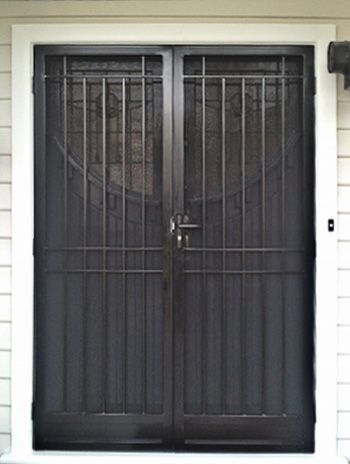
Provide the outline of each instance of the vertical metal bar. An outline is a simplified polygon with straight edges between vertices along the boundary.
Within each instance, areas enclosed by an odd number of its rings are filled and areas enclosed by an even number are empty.
[[[174,441],[181,441],[182,427],[179,421],[183,420],[183,383],[181,378],[182,366],[176,356],[178,349],[177,342],[183,347],[183,337],[178,337],[178,318],[173,309],[174,295],[177,294],[176,301],[180,300],[176,291],[175,279],[173,277],[178,267],[177,258],[173,252],[173,236],[169,229],[169,220],[174,213],[173,208],[179,206],[173,203],[173,164],[175,155],[173,138],[179,128],[177,124],[183,120],[176,112],[180,108],[173,108],[175,86],[173,86],[174,78],[174,63],[178,58],[174,57],[173,50],[169,48],[163,55],[162,114],[162,125],[163,139],[160,148],[163,154],[162,177],[162,215],[164,244],[163,261],[163,276],[165,285],[162,292],[163,300],[164,331],[162,335],[163,359],[163,388],[162,403],[164,439],[164,443],[168,442],[169,446],[173,446]],[[180,328],[179,333],[185,332]],[[179,79],[177,84],[182,84]],[[152,112],[155,105],[152,104]]]
[[[124,77],[122,80],[122,270],[124,271],[122,275],[122,296],[123,318],[124,355],[123,360],[123,412],[126,413],[127,397],[127,321],[126,298],[126,249],[125,251],[126,243],[126,80]]]
[[[265,78],[262,78],[261,99],[261,180],[261,202],[262,206],[261,243],[262,248],[265,249],[266,235],[266,175],[265,171],[266,151],[266,128],[265,124],[266,110],[265,111],[266,103],[266,82]],[[262,412],[265,413],[265,400],[264,395],[266,381],[265,374],[265,347],[266,343],[265,339],[266,333],[266,316],[265,312],[266,308],[265,295],[265,281],[264,274],[261,275],[262,297],[261,301],[262,319],[262,367],[261,402]],[[265,258],[265,253],[263,250],[262,255],[262,270],[265,270],[266,265]]]
[[[141,140],[142,149],[142,210],[141,214],[142,232],[142,270],[145,271],[145,248],[146,244],[145,227],[145,195],[146,157],[146,147],[145,143],[146,133],[146,109],[145,78],[142,78],[142,121],[141,135],[142,141]],[[143,407],[142,411],[146,413],[147,397],[147,384],[146,380],[147,370],[147,347],[146,338],[147,334],[146,329],[147,316],[146,309],[146,300],[145,302],[146,295],[145,274],[143,271],[142,276],[142,294],[143,320],[143,361],[142,365],[143,373],[142,377],[143,393]],[[142,55],[142,75],[145,76],[145,57]]]
[[[173,358],[174,362],[173,407],[173,419],[172,446],[176,447],[183,446],[184,441],[185,399],[186,392],[184,387],[185,383],[186,356],[185,349],[185,278],[183,270],[185,262],[183,250],[173,247],[173,297],[176,302],[176,310],[173,311],[173,338],[174,354]],[[173,158],[172,166],[173,170],[174,189],[173,202],[174,212],[182,214],[184,211],[184,185],[185,155],[184,120],[185,116],[184,101],[184,76],[183,78],[184,58],[182,52],[175,49],[173,57],[173,74],[167,77],[173,81],[173,107],[164,107],[169,114],[173,109],[173,125],[174,129]],[[167,176],[169,184],[171,181],[171,176]],[[172,136],[168,138],[172,142]]]
[[[63,121],[64,157],[64,223],[63,227],[64,231],[64,241],[65,247],[68,247],[68,169],[68,123],[67,100],[67,78],[64,76],[63,85],[63,97],[64,101],[63,105],[64,119]],[[64,274],[64,309],[63,307],[64,315],[64,353],[63,384],[64,391],[63,394],[63,407],[64,411],[67,411],[67,365],[68,361],[67,344],[68,321],[67,308],[67,277],[65,272]],[[63,56],[63,67],[64,75],[67,75],[67,57]],[[67,268],[68,253],[65,251],[64,258],[64,267]]]
[[[202,270],[206,269],[206,210],[206,81],[204,76],[202,82],[202,249],[203,247],[202,256]],[[201,330],[202,340],[202,344],[201,348],[202,352],[202,357],[201,361],[202,365],[202,399],[201,410],[202,414],[206,414],[206,403],[207,359],[207,348],[206,333],[207,317],[206,294],[207,281],[205,272],[202,273],[202,295],[204,295],[204,299],[202,303],[202,325]],[[206,70],[206,59],[204,55],[202,58],[202,75],[205,76]]]
[[[282,241],[281,245],[284,249],[286,245],[286,239],[285,235],[286,231],[285,222],[285,199],[286,181],[285,177],[286,165],[285,140],[285,95],[286,97],[285,88],[285,77],[282,77],[281,82],[282,87],[281,90],[281,161],[281,187],[282,191],[281,204],[281,225]],[[282,252],[282,272],[283,270],[282,279],[282,367],[282,412],[285,413],[286,391],[285,392],[286,384],[286,359],[285,338],[286,332],[285,328],[286,322],[286,310],[285,306],[286,300],[286,289],[284,273],[286,268],[286,257],[285,252]],[[282,60],[282,76],[285,76],[285,58],[283,55]]]
[[[107,372],[108,374],[108,352],[107,348],[108,338],[108,323],[107,316],[106,293],[107,289],[106,274],[106,242],[107,222],[106,199],[106,193],[107,189],[106,182],[106,80],[104,77],[102,80],[102,165],[103,187],[102,210],[102,267],[103,271],[102,276],[102,309],[105,331],[103,343],[103,357],[104,367],[102,375],[103,375],[103,411],[106,412]]]
[[[222,140],[222,246],[223,250],[222,255],[222,269],[226,272],[226,250],[225,252],[226,244],[226,116],[225,112],[226,108],[225,104],[226,96],[226,79],[222,78],[222,111],[221,118],[222,132],[221,136]],[[221,410],[224,415],[226,411],[226,367],[226,343],[227,339],[226,334],[226,275],[223,271],[222,277],[222,303],[221,326],[221,404]]]
[[[245,100],[246,84],[245,78],[242,78],[241,97],[242,104],[241,117],[241,165],[242,187],[241,209],[242,209],[241,237],[242,247],[242,271],[245,271],[245,252],[244,250],[246,245],[245,240],[246,218],[246,193],[245,191],[246,187],[245,183],[246,179],[245,165],[246,163],[246,119],[246,104]],[[241,347],[241,398],[242,412],[245,413],[246,409],[246,395],[245,390],[247,372],[246,374],[246,333],[245,294],[245,273],[242,273],[241,282],[241,315],[240,319]]]
[[[299,84],[294,83],[300,90],[296,90],[297,96],[301,90],[301,95],[302,125],[301,129],[302,139],[302,179],[303,200],[302,205],[303,209],[302,213],[303,241],[304,249],[308,251],[304,256],[304,265],[307,270],[303,277],[305,292],[303,299],[303,306],[304,308],[302,322],[303,326],[302,338],[306,341],[304,348],[304,368],[306,373],[303,388],[303,396],[301,405],[304,411],[307,411],[311,421],[315,421],[315,410],[314,393],[312,387],[314,381],[313,374],[314,342],[312,335],[314,324],[314,314],[312,310],[314,303],[314,296],[313,289],[314,285],[315,257],[315,233],[314,226],[315,222],[314,211],[315,200],[314,195],[315,190],[314,185],[314,164],[315,160],[314,155],[315,146],[314,133],[314,102],[315,88],[313,58],[313,53],[306,53],[303,58],[303,78]],[[285,330],[287,334],[288,325],[286,323]],[[286,375],[286,389],[287,387],[287,377]],[[289,102],[288,97],[285,101]]]
[[[87,244],[87,117],[86,78],[83,78],[83,269],[87,269],[87,254],[86,250]],[[87,316],[86,312],[87,308],[87,276],[85,272],[83,274],[83,347],[83,387],[84,391],[82,397],[83,411],[86,411],[87,401],[87,348]]]

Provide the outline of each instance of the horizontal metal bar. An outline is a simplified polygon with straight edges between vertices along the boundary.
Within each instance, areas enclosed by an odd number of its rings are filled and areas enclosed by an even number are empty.
[[[156,414],[142,413],[144,414],[137,413],[133,413],[127,412],[129,413],[108,412],[108,418],[119,418],[126,421],[127,423],[127,419],[131,419],[135,420],[135,418],[140,419],[143,421],[147,421],[148,420],[152,422],[159,423],[159,419],[164,414]],[[101,417],[106,413],[100,412],[90,412],[86,411],[80,412],[70,412],[58,411],[49,414],[58,417],[66,416],[70,417],[75,418],[83,416],[97,416]]]
[[[45,79],[66,79],[64,78],[73,79],[110,79],[155,79],[162,80],[164,76],[160,75],[143,75],[145,74],[137,75],[130,75],[108,74],[101,74],[97,75],[89,74],[78,74],[80,75],[72,74],[59,74],[55,75],[44,75]]]
[[[44,250],[49,252],[70,251],[92,251],[90,252],[99,251],[115,251],[120,252],[124,251],[129,252],[140,252],[144,251],[149,252],[162,252],[164,248],[160,247],[134,247],[136,248],[128,247],[117,247],[109,246],[105,247],[99,246],[88,246],[86,247],[69,247],[55,248],[45,247]]]
[[[131,269],[126,270],[104,269],[70,269],[54,270],[50,270],[44,269],[44,273],[50,274],[79,273],[99,273],[122,274],[160,274],[164,272],[163,270],[151,270]]]
[[[303,75],[259,75],[230,75],[226,74],[218,75],[209,75],[200,74],[196,75],[183,75],[183,79],[288,79],[304,79],[307,77]]]
[[[305,252],[306,250],[305,249],[293,248],[240,248],[242,247],[234,248],[213,248],[189,247],[184,249],[187,253],[188,251],[193,252],[200,252],[206,250],[204,251],[211,252],[223,252],[221,251],[230,252],[285,252]]]
[[[258,414],[254,413],[234,414],[227,413],[223,414],[216,414],[205,416],[198,415],[192,414],[184,414],[186,420],[190,421],[194,421],[200,424],[205,422],[214,424],[218,420],[223,420],[227,422],[222,425],[226,425],[233,419],[237,419],[241,420],[245,418],[252,419],[262,419],[260,418],[269,419],[277,419],[281,420],[285,417],[292,419],[301,419],[303,416],[300,414],[263,414],[265,413]]]
[[[198,229],[202,227],[200,224],[194,224],[180,223],[182,224],[178,224],[177,227],[179,229]]]
[[[226,274],[240,275],[253,274],[261,275],[264,274],[297,274],[295,275],[301,274],[305,274],[305,271],[301,271],[267,270],[240,270],[242,271],[234,270],[211,270],[205,269],[207,270],[185,270],[184,273],[189,274],[219,274],[217,275]]]

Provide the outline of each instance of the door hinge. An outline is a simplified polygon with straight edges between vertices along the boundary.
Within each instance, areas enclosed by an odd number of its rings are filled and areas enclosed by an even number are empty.
[[[34,237],[32,240],[32,255],[35,256],[36,246],[36,242]]]
[[[35,78],[36,77],[32,76],[32,93],[35,94]]]
[[[34,420],[35,410],[35,405],[34,400],[31,405],[31,418],[32,422]]]
[[[317,249],[317,243],[315,239],[313,241],[313,258],[316,259]]]
[[[317,78],[315,75],[313,83],[313,94],[316,95],[317,91]]]

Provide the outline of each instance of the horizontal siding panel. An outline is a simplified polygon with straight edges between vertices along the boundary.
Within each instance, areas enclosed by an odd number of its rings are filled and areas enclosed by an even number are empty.
[[[5,45],[10,45],[11,41],[11,20],[7,19],[0,18],[0,44]]]
[[[348,385],[338,385],[338,410],[345,411],[350,411],[350,384]]]
[[[9,433],[0,433],[0,455],[2,451],[3,452],[8,451],[10,450],[11,442],[11,437]]]
[[[338,101],[350,101],[350,96],[349,94],[350,92],[344,89],[344,78],[342,75],[338,74],[337,75],[337,95]],[[348,31],[350,30],[350,26],[349,24]]]
[[[350,186],[350,157],[348,158],[338,158],[338,183],[341,184],[349,184]]]
[[[348,270],[340,270],[342,271],[338,271],[338,296],[343,297],[350,297],[350,271]]]
[[[344,355],[338,355],[338,380],[339,382],[343,382],[350,383],[350,356]]]
[[[343,212],[350,213],[350,186],[342,186],[338,187],[338,212]]]
[[[10,209],[11,207],[11,186],[9,185],[0,184],[0,210],[3,209]]]
[[[11,130],[10,128],[6,128],[0,127],[0,155],[4,154],[9,155],[11,152]]]
[[[9,433],[10,431],[10,407],[8,406],[0,406],[0,433]]]
[[[339,298],[338,301],[338,324],[346,324],[350,325],[350,298]]]
[[[7,211],[0,211],[0,237],[10,237],[11,233],[11,212]]]
[[[8,45],[1,45],[0,43],[0,72],[7,72],[11,71],[11,47]]]
[[[0,237],[0,265],[10,265],[11,263],[11,240],[9,239],[1,239]]]
[[[338,244],[338,264],[340,268],[348,268],[350,271],[350,242],[345,242],[339,241]]]
[[[11,349],[11,324],[8,322],[0,322],[0,349],[7,350]]]
[[[347,327],[338,327],[338,353],[345,353],[350,355],[350,325],[349,327],[345,326]]]
[[[0,379],[0,404],[3,405],[10,405],[10,380],[8,379]]]
[[[10,126],[11,124],[11,101],[9,100],[0,100],[0,126]]]
[[[10,267],[6,267],[4,268],[0,268],[0,293],[11,293],[11,271]]]
[[[0,295],[0,321],[5,321],[10,322],[11,320],[11,295]]]
[[[343,156],[350,156],[350,130],[338,130],[338,155]]]
[[[350,412],[339,412],[338,415],[338,438],[350,438]]]
[[[9,351],[0,351],[0,378],[10,378],[11,374],[11,352]]]
[[[338,102],[338,113],[337,111],[338,117],[338,126],[339,128],[343,128],[350,129],[350,101],[345,101],[347,102],[340,101],[342,102]]]
[[[337,441],[337,447],[338,455],[343,456],[350,456],[350,439],[348,440],[344,439],[340,439],[338,440]]]
[[[10,447],[10,442],[11,442],[10,438],[10,434],[1,434],[0,432],[0,455],[1,453],[2,452],[9,451]]]
[[[350,214],[342,214],[338,215],[338,228],[337,226],[338,238],[340,240],[350,240]]]
[[[326,19],[339,18],[345,20],[350,17],[347,0],[335,0],[331,2],[312,0],[294,0],[293,5],[289,2],[263,2],[255,1],[247,2],[231,1],[193,0],[171,0],[155,1],[137,0],[97,1],[69,1],[69,16],[107,16],[112,15],[121,16],[130,15],[145,16],[149,15],[156,16],[203,16],[207,17],[216,16],[283,17],[281,18],[300,17],[311,18],[315,16]],[[67,10],[67,2],[57,1],[44,2],[40,1],[7,1],[1,3],[3,17],[20,16],[50,16],[65,15]]]
[[[339,21],[337,25],[337,33],[336,31],[337,36],[337,40],[343,41],[344,40],[349,40],[350,22],[350,21]]]
[[[0,182],[10,182],[11,180],[11,157],[7,155],[8,156],[1,156],[0,154]]]
[[[11,77],[10,73],[2,73],[4,74],[0,74],[0,98],[5,99],[7,99],[11,98]]]

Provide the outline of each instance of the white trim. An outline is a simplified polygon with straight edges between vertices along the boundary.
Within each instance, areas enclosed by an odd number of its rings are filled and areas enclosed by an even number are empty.
[[[337,404],[336,399],[336,359],[337,247],[336,234],[327,233],[327,219],[337,215],[336,139],[336,77],[327,73],[326,62],[328,42],[336,38],[334,25],[222,24],[201,24],[56,24],[14,25],[12,35],[12,120],[13,174],[12,195],[13,247],[12,290],[13,294],[12,349],[12,452],[0,459],[2,463],[39,463],[53,462],[68,463],[80,457],[79,461],[128,462],[135,460],[147,462],[178,460],[195,462],[225,460],[235,463],[242,461],[251,464],[261,461],[263,457],[275,463],[332,463],[336,461]],[[315,46],[315,67],[317,78],[316,113],[316,227],[317,249],[316,276],[316,408],[317,412],[316,437],[316,450],[314,455],[211,455],[181,455],[121,454],[45,453],[32,451],[32,433],[31,412],[33,353],[33,270],[32,244],[33,230],[33,108],[31,90],[31,78],[33,70],[33,44],[64,43],[171,44],[189,43],[218,44],[256,43],[287,44],[311,44]]]

